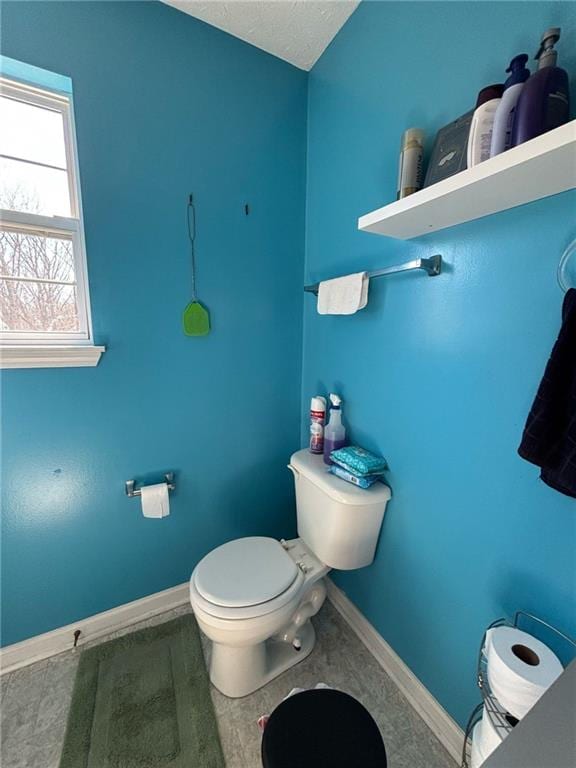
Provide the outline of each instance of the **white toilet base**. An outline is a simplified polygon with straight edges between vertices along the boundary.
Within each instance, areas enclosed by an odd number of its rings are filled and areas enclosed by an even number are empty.
[[[311,622],[307,620],[304,625],[299,628],[298,637],[301,643],[300,650],[296,650],[291,643],[274,639],[270,639],[258,644],[234,647],[213,642],[210,669],[210,680],[221,693],[231,698],[243,697],[257,690],[291,667],[304,660],[313,650],[315,643],[315,632]]]

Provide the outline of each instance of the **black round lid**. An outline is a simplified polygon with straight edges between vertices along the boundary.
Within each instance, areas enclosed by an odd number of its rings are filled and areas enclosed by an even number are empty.
[[[502,97],[504,90],[504,84],[493,84],[481,89],[478,95],[476,105],[476,109],[480,106],[490,100]]]
[[[351,768],[355,766],[366,768],[386,768],[387,764],[385,747],[377,725],[363,705],[348,694],[335,690],[315,689],[296,694],[285,700],[273,711],[265,728],[262,743],[262,759],[264,768]]]

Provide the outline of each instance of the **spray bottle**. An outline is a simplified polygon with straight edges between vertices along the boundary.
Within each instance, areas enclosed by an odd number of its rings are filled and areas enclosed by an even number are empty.
[[[342,400],[337,394],[330,394],[331,409],[329,421],[324,430],[324,462],[329,465],[332,464],[330,457],[331,452],[340,448],[346,444],[346,430],[342,423],[342,415],[341,408]]]

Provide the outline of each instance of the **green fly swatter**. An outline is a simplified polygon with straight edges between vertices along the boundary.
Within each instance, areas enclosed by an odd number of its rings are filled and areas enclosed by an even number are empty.
[[[206,336],[210,331],[210,317],[206,308],[198,301],[196,291],[195,237],[196,223],[196,216],[192,194],[190,193],[187,208],[187,224],[191,250],[192,286],[192,298],[184,310],[182,317],[184,333],[189,336]]]

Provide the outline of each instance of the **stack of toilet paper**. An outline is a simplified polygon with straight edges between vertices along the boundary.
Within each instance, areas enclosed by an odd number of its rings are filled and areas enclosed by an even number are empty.
[[[488,681],[491,691],[498,704],[497,718],[507,720],[512,725],[523,717],[564,670],[557,656],[546,645],[527,633],[512,627],[502,626],[487,630],[484,650]],[[495,727],[490,715],[484,707],[482,719],[474,728],[472,741],[471,768],[479,768],[488,757],[500,744],[506,731]]]
[[[475,726],[473,733],[471,760],[470,768],[478,768],[501,743],[506,732],[501,729],[497,729],[492,719],[483,707],[482,719]],[[511,725],[515,725],[519,721],[514,718],[502,708],[498,707],[496,716],[498,721],[505,720]]]
[[[472,741],[470,764],[470,768],[479,768],[485,760],[487,756],[482,749],[481,744],[481,737],[480,737],[482,721],[479,721],[475,726],[473,730]]]

